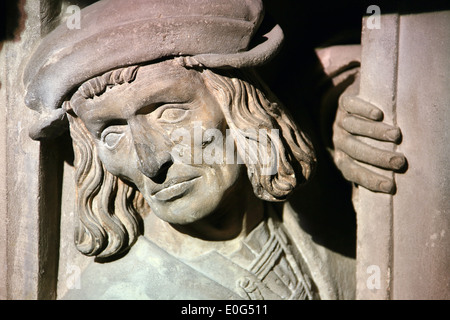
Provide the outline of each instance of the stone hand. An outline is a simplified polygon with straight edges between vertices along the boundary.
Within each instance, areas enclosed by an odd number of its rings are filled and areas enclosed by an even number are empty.
[[[400,171],[405,167],[406,159],[402,154],[395,152],[379,149],[361,141],[358,137],[365,137],[376,140],[396,144],[400,143],[401,137],[401,133],[400,129],[382,122],[384,114],[380,109],[356,96],[343,96],[340,100],[335,122],[333,126],[334,160],[337,166],[346,179],[373,191],[393,194],[395,191],[395,183],[393,179],[375,172],[366,166],[360,165],[363,163],[390,171]]]

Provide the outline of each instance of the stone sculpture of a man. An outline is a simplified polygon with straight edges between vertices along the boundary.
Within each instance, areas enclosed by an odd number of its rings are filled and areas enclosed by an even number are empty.
[[[263,16],[262,3],[257,0],[144,1],[140,0],[124,1],[101,1],[82,10],[82,29],[74,32],[61,26],[47,36],[34,54],[25,73],[28,106],[42,113],[42,121],[32,132],[35,138],[45,137],[64,127],[67,116],[74,147],[79,224],[75,234],[76,247],[84,254],[97,257],[82,273],[81,289],[69,291],[65,298],[98,299],[318,299],[351,298],[353,294],[353,261],[333,254],[314,242],[299,228],[295,213],[286,206],[281,210],[270,203],[286,200],[295,187],[307,181],[314,169],[315,155],[310,142],[283,107],[258,78],[252,68],[268,61],[279,49],[283,36],[277,25],[262,39],[258,32]],[[214,161],[204,160],[207,153]]]

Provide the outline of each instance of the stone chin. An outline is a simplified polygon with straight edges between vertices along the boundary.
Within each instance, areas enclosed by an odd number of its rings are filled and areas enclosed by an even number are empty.
[[[227,205],[228,199],[239,183],[240,179],[246,178],[243,165],[228,164],[230,165],[220,165],[215,166],[199,165],[187,175],[181,175],[174,179],[169,178],[161,185],[155,188],[154,183],[149,182],[144,184],[143,188],[139,188],[154,214],[162,220],[172,224],[187,225],[211,216],[223,210]]]

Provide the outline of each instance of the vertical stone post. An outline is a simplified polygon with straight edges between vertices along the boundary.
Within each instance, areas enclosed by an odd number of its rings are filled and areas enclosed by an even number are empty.
[[[398,190],[393,200],[393,284],[392,299],[450,299],[450,107],[450,10],[403,15],[400,17],[399,34],[397,100],[397,122],[403,133],[403,140],[398,150],[407,156],[409,167],[405,175],[396,176]]]
[[[22,72],[29,55],[39,42],[43,32],[43,17],[51,1],[43,0],[39,1],[17,1],[20,14],[19,29],[15,39],[3,43],[0,54],[1,75],[0,108],[0,255],[0,299],[55,299],[56,290],[59,237],[59,188],[61,168],[58,152],[53,142],[42,143],[29,139],[28,128],[36,115],[24,105],[24,89],[22,83]],[[52,1],[51,5],[58,5],[58,1]]]
[[[450,11],[439,11],[410,14],[403,14],[382,14],[379,29],[367,28],[367,19],[363,19],[361,80],[359,96],[382,109],[385,115],[384,122],[401,127],[404,141],[397,147],[377,142],[369,142],[383,149],[404,153],[408,160],[408,170],[402,174],[395,174],[397,192],[394,196],[372,192],[360,187],[355,201],[358,222],[357,267],[357,299],[450,299],[450,206],[449,202],[450,178],[448,160],[450,153],[449,133],[450,125],[450,92],[448,84],[450,79]]]
[[[357,299],[389,299],[391,293],[392,253],[392,219],[393,215],[392,196],[390,195],[372,192],[359,186],[356,206],[358,224],[357,235]],[[359,97],[379,107],[384,113],[384,122],[396,125],[396,115],[395,111],[396,105],[398,30],[399,16],[394,14],[380,16],[379,28],[369,28],[377,26],[369,26],[367,18],[363,19],[361,62],[361,76]],[[392,145],[361,138],[368,143],[385,150],[394,151]],[[379,170],[380,174],[393,176],[392,174]]]

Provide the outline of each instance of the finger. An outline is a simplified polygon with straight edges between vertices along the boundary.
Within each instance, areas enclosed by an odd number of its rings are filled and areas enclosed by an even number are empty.
[[[384,176],[374,172],[357,164],[357,162],[346,155],[342,153],[336,156],[336,164],[343,175],[346,179],[370,190],[376,192],[381,192],[391,194],[395,193],[395,184],[393,179]]]
[[[349,113],[361,116],[372,120],[379,121],[383,120],[383,112],[379,108],[368,102],[358,97],[354,96],[345,96],[342,100],[343,109]]]
[[[382,168],[392,170],[399,170],[405,165],[406,161],[405,157],[402,154],[394,152],[384,150],[373,147],[362,142],[350,135],[346,135],[338,140],[335,144],[336,148],[338,148],[351,157],[356,160]]]
[[[399,128],[380,122],[376,122],[368,120],[363,119],[358,117],[347,114],[343,118],[341,122],[341,126],[347,131],[352,134],[364,136],[382,141],[385,141],[397,143],[401,140],[401,132]]]

